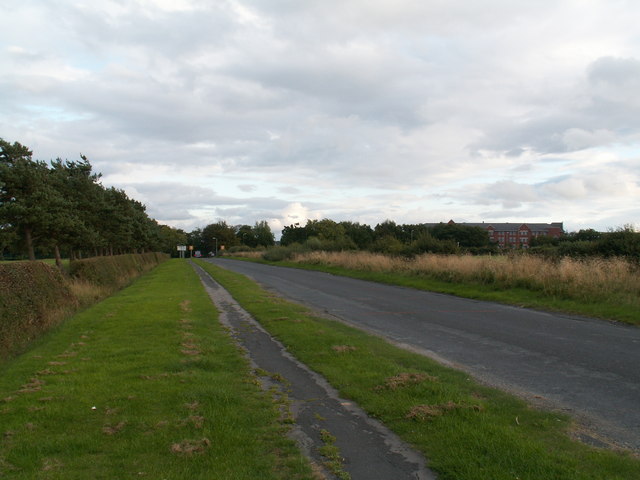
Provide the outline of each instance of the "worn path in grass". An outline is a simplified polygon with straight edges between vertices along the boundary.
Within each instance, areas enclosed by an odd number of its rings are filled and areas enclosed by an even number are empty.
[[[480,380],[523,396],[533,403],[561,410],[577,418],[582,429],[575,434],[586,441],[597,445],[614,444],[640,451],[640,371],[640,328],[567,315],[547,313],[364,281],[322,273],[225,259],[213,259],[216,265],[247,275],[273,291],[444,362],[468,372]]]
[[[203,270],[195,266],[208,293],[220,312],[220,320],[233,330],[234,335],[247,352],[257,371],[263,371],[266,377],[272,374],[272,386],[281,389],[292,403],[291,408],[295,418],[294,435],[307,454],[319,464],[327,465],[327,458],[320,454],[327,445],[327,433],[334,437],[331,441],[338,448],[341,459],[334,473],[337,478],[413,480],[428,480],[437,478],[426,468],[423,456],[413,450],[379,422],[369,417],[353,403],[340,398],[338,394],[326,381],[288,354],[282,345],[271,337],[228,293]]]

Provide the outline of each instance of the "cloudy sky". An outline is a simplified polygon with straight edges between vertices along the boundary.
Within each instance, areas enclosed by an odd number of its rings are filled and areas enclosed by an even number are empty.
[[[312,219],[352,220],[374,226],[388,218],[399,223],[454,221],[563,221],[568,231],[591,227],[602,230],[640,222],[640,2],[633,0],[214,0],[0,0],[0,137],[30,146],[36,159],[78,159],[81,152],[89,158],[105,186],[116,186],[147,205],[148,213],[159,221],[188,231],[222,219],[233,226],[267,219],[276,234],[283,226]]]

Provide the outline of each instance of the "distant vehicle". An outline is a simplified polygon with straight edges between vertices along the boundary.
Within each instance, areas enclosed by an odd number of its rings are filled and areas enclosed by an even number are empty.
[[[198,258],[202,257],[201,251],[195,251],[194,253],[194,257]]]

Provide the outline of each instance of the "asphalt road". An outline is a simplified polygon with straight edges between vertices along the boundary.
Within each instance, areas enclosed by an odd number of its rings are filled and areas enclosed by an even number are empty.
[[[211,259],[217,265],[248,276],[270,290],[320,311],[470,373],[483,382],[517,394],[538,405],[562,411],[575,417],[581,427],[576,434],[584,440],[597,445],[610,443],[640,451],[640,328],[580,317],[536,311],[364,281],[317,272],[286,268],[225,259]]]

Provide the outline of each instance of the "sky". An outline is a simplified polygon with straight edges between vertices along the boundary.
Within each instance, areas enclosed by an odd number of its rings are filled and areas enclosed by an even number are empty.
[[[567,232],[590,227],[602,231],[640,222],[640,2],[619,0],[261,0],[0,0],[0,138],[29,146],[38,160],[89,158],[104,187],[117,186],[146,205],[148,214],[159,222],[189,231],[222,220],[233,226],[267,220],[277,237],[284,226],[324,218],[375,225],[386,220],[402,223],[447,222],[563,222]]]

